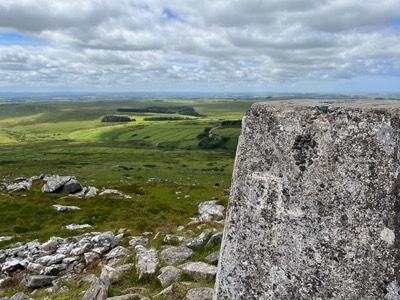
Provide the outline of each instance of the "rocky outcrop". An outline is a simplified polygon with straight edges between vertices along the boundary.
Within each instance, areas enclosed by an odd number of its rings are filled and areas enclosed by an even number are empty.
[[[113,285],[118,286],[135,272],[142,282],[156,281],[151,285],[164,287],[162,295],[166,295],[166,299],[179,298],[184,299],[187,293],[191,297],[202,297],[195,291],[189,292],[192,288],[200,286],[198,282],[208,281],[207,285],[213,285],[217,266],[200,261],[188,262],[196,253],[196,257],[211,253],[213,247],[209,248],[205,244],[215,244],[216,236],[221,235],[216,229],[212,228],[201,231],[204,226],[210,227],[209,224],[202,224],[195,228],[187,229],[183,226],[179,226],[175,231],[180,233],[179,246],[170,246],[170,240],[165,236],[176,236],[172,234],[143,232],[141,236],[124,236],[130,229],[119,229],[120,234],[116,235],[112,232],[92,232],[66,238],[52,237],[43,243],[33,241],[26,244],[17,243],[8,249],[0,250],[0,288],[8,288],[12,285],[20,286],[25,291],[32,291],[29,295],[36,300],[36,290],[46,291],[50,296],[42,299],[51,299],[58,293],[62,294],[74,285],[82,285],[82,282],[90,282],[90,287],[81,293],[82,299],[146,299],[153,298],[154,294],[149,293],[144,287],[134,286],[124,291],[118,296],[108,298],[108,291],[113,289]],[[101,276],[96,276],[90,273],[101,268]],[[190,241],[195,245],[192,250],[184,245]],[[193,282],[181,282],[190,278]],[[14,297],[24,297],[21,293]],[[159,245],[164,239],[164,245]],[[197,251],[203,251],[202,255]],[[66,285],[67,280],[71,283]],[[128,247],[121,246],[122,243]],[[84,277],[84,274],[91,274]]]
[[[400,249],[399,195],[400,189],[399,178],[400,102],[383,102],[343,101],[321,104],[317,102],[303,100],[290,102],[272,102],[254,104],[245,117],[238,147],[229,206],[221,252],[215,299],[391,299],[400,299],[399,265]]]
[[[31,190],[34,181],[41,181],[45,182],[41,189],[43,193],[62,193],[67,194],[72,197],[92,197],[98,195],[115,195],[124,198],[129,199],[133,198],[131,196],[114,189],[109,189],[103,188],[101,192],[99,192],[99,189],[91,186],[87,187],[82,186],[77,180],[75,176],[45,175],[40,175],[38,176],[33,176],[29,178],[23,177],[16,178],[13,182],[6,182],[0,183],[0,192],[5,191],[11,192],[15,192],[27,190]],[[60,211],[66,211],[64,210],[60,210],[56,207],[54,208]]]

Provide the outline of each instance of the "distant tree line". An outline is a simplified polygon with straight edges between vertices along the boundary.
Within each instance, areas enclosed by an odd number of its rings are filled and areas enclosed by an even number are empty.
[[[225,120],[221,122],[221,126],[228,127],[240,127],[241,125],[241,120]]]
[[[104,116],[101,120],[101,122],[127,122],[136,121],[135,119],[131,119],[130,117],[123,116],[107,115],[109,116]]]
[[[191,120],[190,118],[178,117],[147,117],[142,120],[147,121],[172,121],[187,120]]]
[[[204,115],[199,114],[193,107],[189,106],[178,106],[164,107],[152,106],[154,107],[140,108],[118,108],[117,111],[120,112],[127,112],[152,113],[173,114],[187,115],[192,116],[200,117]]]

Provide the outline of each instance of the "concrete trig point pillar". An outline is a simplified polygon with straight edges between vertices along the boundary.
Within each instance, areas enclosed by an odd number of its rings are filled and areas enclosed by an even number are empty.
[[[297,101],[257,103],[248,111],[244,120],[235,165],[231,195],[223,241],[214,299],[258,299],[352,299],[356,300],[377,299],[400,299],[400,179],[399,174],[400,102],[391,101],[362,102],[343,101],[324,104],[317,101]]]

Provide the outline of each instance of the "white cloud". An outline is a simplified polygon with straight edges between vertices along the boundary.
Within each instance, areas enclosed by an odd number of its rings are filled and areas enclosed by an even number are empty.
[[[30,87],[39,85],[56,89],[77,85],[93,89],[139,89],[144,86],[160,89],[173,82],[190,85],[190,82],[227,86],[239,86],[244,89],[256,86],[273,88],[274,84],[292,83],[310,80],[334,80],[338,78],[350,78],[367,75],[387,76],[399,73],[400,61],[399,29],[389,24],[400,16],[400,2],[396,0],[310,0],[306,1],[280,0],[206,0],[202,1],[186,0],[184,5],[179,0],[118,0],[71,0],[67,1],[57,0],[3,0],[0,4],[0,37],[7,39],[6,33],[16,33],[42,42],[29,46],[4,44],[0,48],[0,86],[7,87],[19,86]]]

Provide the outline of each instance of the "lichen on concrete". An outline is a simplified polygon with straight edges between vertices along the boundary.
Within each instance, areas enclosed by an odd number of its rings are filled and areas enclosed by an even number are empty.
[[[214,299],[372,299],[399,299],[400,265],[400,206],[399,197],[400,187],[399,174],[400,102],[339,101],[325,102],[298,100],[298,101],[257,103],[248,111],[244,120],[235,163],[231,195],[222,245],[216,288]]]

